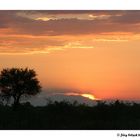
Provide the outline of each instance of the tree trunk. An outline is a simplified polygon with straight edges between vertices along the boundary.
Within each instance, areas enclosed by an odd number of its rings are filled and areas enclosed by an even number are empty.
[[[14,98],[13,110],[17,110],[18,106],[19,106],[19,102],[20,96],[18,96]]]

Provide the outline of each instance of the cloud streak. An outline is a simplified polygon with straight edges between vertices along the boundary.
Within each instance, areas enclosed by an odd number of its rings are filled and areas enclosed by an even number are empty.
[[[0,11],[0,54],[34,54],[43,53],[47,54],[56,51],[60,51],[71,48],[72,49],[76,48],[79,49],[90,49],[96,47],[97,42],[126,42],[135,38],[138,40],[140,35],[140,11]]]

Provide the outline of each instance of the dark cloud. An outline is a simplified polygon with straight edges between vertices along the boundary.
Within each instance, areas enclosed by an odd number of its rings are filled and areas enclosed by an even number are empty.
[[[71,103],[74,103],[72,102],[76,101],[81,104],[84,104],[82,103],[89,105],[91,105],[92,106],[97,104],[97,102],[92,100],[85,97],[83,97],[79,95],[80,96],[76,95],[77,96],[72,95],[68,96],[64,94],[50,95],[49,95],[45,93],[41,93],[41,94],[35,97],[31,97],[33,98],[29,99],[29,102],[35,106],[43,106],[47,104],[51,101],[53,102],[56,101],[60,102],[61,101],[67,101]]]
[[[140,11],[124,11],[122,15],[123,16],[115,16],[111,17],[111,21],[115,23],[126,24],[135,24],[140,23]]]
[[[116,10],[28,10],[28,11],[26,10],[24,11],[20,11],[21,12],[31,15],[29,14],[38,14],[42,15],[40,14],[49,15],[54,15],[67,14],[65,15],[70,14],[87,14],[102,15],[110,15],[121,14],[126,11]],[[15,11],[15,12],[19,12],[19,11]]]
[[[106,32],[134,32],[139,33],[140,31],[139,25],[135,25],[139,23],[140,23],[140,11],[4,11],[0,11],[0,28],[11,28],[13,29],[15,34],[19,34],[40,35],[54,35],[52,36],[59,35],[66,35],[85,34],[103,33]],[[39,20],[35,20],[29,17],[33,15],[34,14],[49,14],[53,15],[65,14],[69,16],[68,14],[85,14],[85,13],[89,14],[93,14],[97,16],[102,15],[111,15],[110,17],[103,19],[105,18],[91,20],[85,19],[72,18],[66,19],[58,19],[45,21]],[[18,15],[19,12],[21,13],[25,13],[25,16]]]
[[[81,91],[76,89],[60,88],[46,88],[48,89],[44,89],[42,92],[42,93],[35,97],[33,97],[30,99],[29,100],[33,105],[38,106],[42,106],[47,104],[50,100],[53,101],[63,101],[63,100],[71,102],[78,101],[78,103],[86,103],[90,105],[92,105],[96,102],[92,102],[94,101],[87,98],[80,96],[81,92]],[[76,93],[80,95],[68,95],[70,96],[66,95],[69,93]]]

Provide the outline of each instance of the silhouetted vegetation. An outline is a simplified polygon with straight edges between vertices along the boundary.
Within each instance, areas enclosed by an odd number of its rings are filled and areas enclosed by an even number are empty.
[[[36,72],[34,70],[26,68],[25,69],[21,68],[7,68],[2,70],[0,76],[0,91],[1,99],[3,99],[9,101],[13,99],[13,104],[14,108],[17,108],[18,104],[19,105],[21,97],[24,96],[28,96],[35,95],[40,92],[41,87],[37,78],[36,77]]]
[[[12,108],[12,107],[6,105],[4,106],[1,102],[0,109],[0,129],[26,129],[30,130],[35,129],[64,130],[78,130],[83,130],[81,129],[87,130],[91,129],[92,130],[112,130],[123,129],[127,130],[136,129],[140,129],[140,104],[136,103],[126,103],[119,101],[114,102],[110,103],[100,101],[94,106],[88,106],[84,104],[72,103],[64,101],[60,102],[54,101],[56,102],[49,102],[46,106],[40,107],[35,107],[33,106],[28,102],[21,105],[19,107],[15,112]]]

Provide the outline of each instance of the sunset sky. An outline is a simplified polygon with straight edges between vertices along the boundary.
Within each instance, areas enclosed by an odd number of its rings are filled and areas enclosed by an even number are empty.
[[[98,99],[117,99],[140,100],[140,11],[0,11],[0,69],[14,67],[23,67],[33,68],[37,73],[43,89],[43,94],[52,96],[55,95],[77,96],[88,94],[92,95]]]

